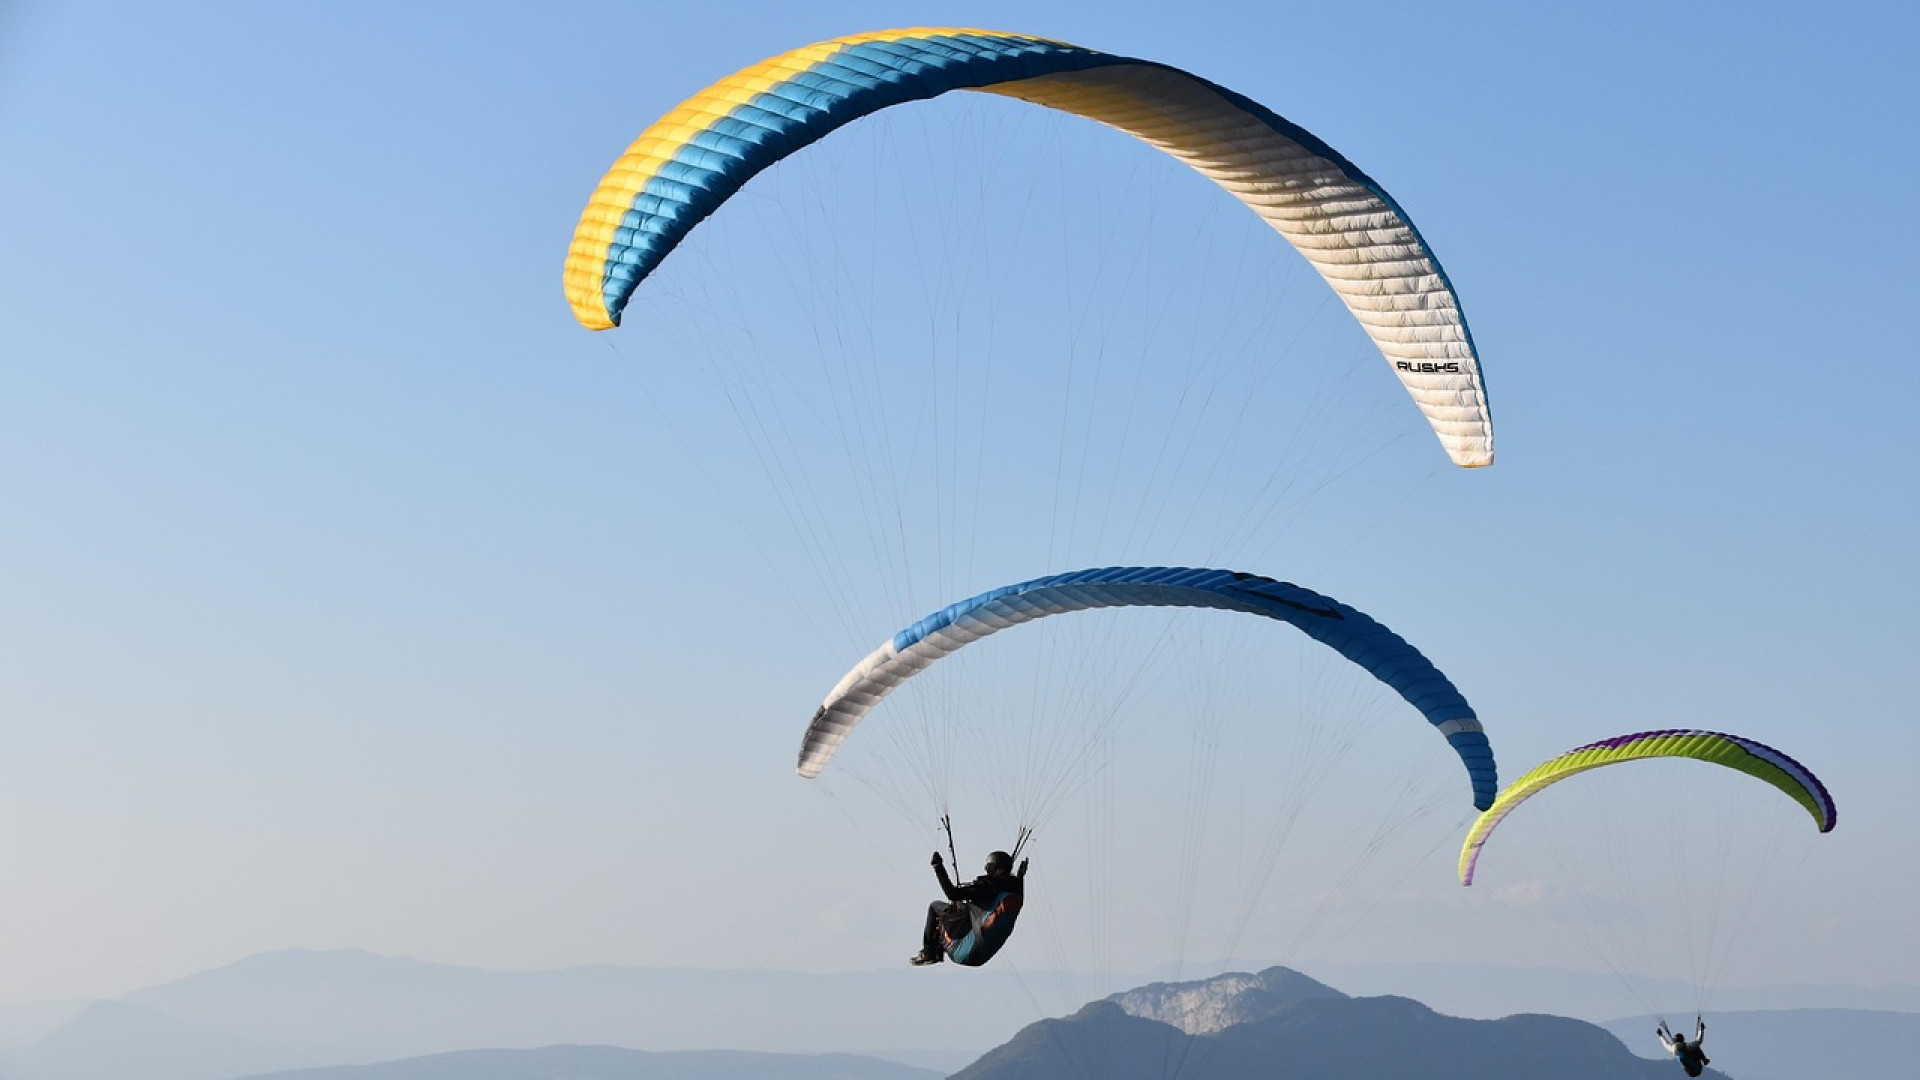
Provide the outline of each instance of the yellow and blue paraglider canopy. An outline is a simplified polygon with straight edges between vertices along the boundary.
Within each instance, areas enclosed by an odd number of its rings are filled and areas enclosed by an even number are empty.
[[[616,326],[635,289],[690,232],[759,172],[853,121],[887,107],[963,89],[1001,95],[1081,116],[1137,137],[1183,161],[1242,201],[1308,259],[1360,322],[1426,417],[1455,464],[1474,468],[1492,463],[1492,425],[1478,356],[1452,284],[1424,239],[1388,192],[1324,142],[1256,102],[1177,68],[1036,37],[980,30],[918,28],[856,34],[794,50],[755,64],[699,92],[650,126],[607,172],[579,221],[565,265],[565,290],[576,317],[591,330]],[[898,257],[913,258],[912,244],[903,240]]]

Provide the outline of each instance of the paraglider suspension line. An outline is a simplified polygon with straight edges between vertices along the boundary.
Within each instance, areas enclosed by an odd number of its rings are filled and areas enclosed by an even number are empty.
[[[1017,864],[1025,845],[1032,836],[1031,827],[1023,826],[1019,831],[1016,843],[1011,852],[1011,859]]]

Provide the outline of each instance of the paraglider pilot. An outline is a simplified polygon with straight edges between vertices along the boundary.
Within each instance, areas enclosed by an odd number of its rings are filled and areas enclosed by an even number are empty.
[[[984,874],[963,886],[952,883],[940,851],[933,852],[931,863],[946,899],[929,904],[920,952],[909,959],[914,966],[930,965],[948,959],[965,966],[981,966],[991,959],[1009,939],[1022,906],[1027,860],[1022,859],[1016,872],[1011,854],[996,850],[987,857]]]
[[[1672,1032],[1663,1019],[1659,1024],[1656,1033],[1662,1044],[1676,1059],[1689,1077],[1699,1077],[1710,1060],[1705,1055],[1701,1045],[1704,1037],[1704,1021],[1697,1015],[1695,1036],[1690,1043],[1685,1037]]]

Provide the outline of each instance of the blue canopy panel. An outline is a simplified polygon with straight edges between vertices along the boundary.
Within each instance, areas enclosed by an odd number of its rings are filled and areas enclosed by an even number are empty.
[[[802,777],[816,777],[855,725],[897,686],[941,658],[994,632],[1044,617],[1107,607],[1180,607],[1224,609],[1262,616],[1292,625],[1372,674],[1417,709],[1456,751],[1468,773],[1476,809],[1486,810],[1499,790],[1493,752],[1474,711],[1450,680],[1406,640],[1359,610],[1300,586],[1257,575],[1218,569],[1137,567],[1091,569],[1049,576],[993,590],[949,606],[914,623],[881,644],[846,675],[817,710],[804,736],[797,767]]]

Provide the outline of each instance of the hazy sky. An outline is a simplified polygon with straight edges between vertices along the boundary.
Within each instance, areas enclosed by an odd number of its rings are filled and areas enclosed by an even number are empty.
[[[1654,726],[1735,730],[1789,750],[1833,788],[1842,822],[1797,864],[1741,982],[1911,980],[1920,969],[1917,719],[1908,674],[1920,649],[1920,435],[1911,415],[1916,86],[1912,5],[1182,5],[969,3],[148,5],[24,0],[0,15],[0,852],[0,1002],[117,994],[272,948],[352,946],[452,963],[523,968],[589,963],[856,970],[900,963],[914,942],[931,823],[894,820],[852,783],[822,793],[791,775],[799,729],[845,668],[904,621],[971,592],[1090,561],[1195,562],[1216,555],[1350,599],[1425,648],[1481,710],[1507,778],[1579,742]],[[765,56],[844,33],[902,25],[972,25],[1044,35],[1181,66],[1261,101],[1338,147],[1407,208],[1465,298],[1496,412],[1498,464],[1453,471],[1362,338],[1281,243],[1216,189],[1112,135],[995,103],[937,103],[820,145],[701,228],[610,334],[581,330],[559,292],[566,239],[599,174],[649,121],[704,85]],[[1011,493],[1077,435],[1079,420],[1034,417],[1029,437],[981,425],[978,498],[911,573],[778,507],[783,497],[843,515],[820,479],[877,454],[838,443],[867,429],[794,410],[768,464],[741,431],[807,371],[777,364],[761,386],[728,384],[771,356],[864,351],[913,370],[908,340],[1043,382],[1064,349],[1144,358],[1210,333],[1241,371],[1287,371],[1227,435],[1197,420],[1198,453],[1265,461],[1263,433],[1319,445],[1294,368],[1354,372],[1312,392],[1356,412],[1310,494],[1274,499],[1281,518],[1229,543],[1208,536],[1218,517],[1171,508],[1109,545],[1107,523],[1179,485],[1128,489],[1131,460],[1071,508]],[[1502,922],[1522,915],[1452,884],[1457,797],[1373,868],[1385,891],[1336,901],[1356,921],[1305,959],[1557,962]],[[1145,759],[1116,765],[1079,795],[1099,857],[1049,900],[1049,918],[1087,924],[1074,906],[1225,840],[1216,824],[1180,840],[1183,780],[1156,775]],[[1396,797],[1406,773],[1361,769],[1300,826],[1325,832]],[[1209,623],[1164,696],[1207,699],[1225,632]],[[1061,882],[1080,853],[1066,813],[1033,854]],[[1253,963],[1302,957],[1255,934],[1235,957]],[[1116,679],[1139,660],[1124,643],[1085,679]],[[1260,904],[1301,888],[1285,863]],[[1163,954],[1147,943],[1111,960],[1144,966]],[[1150,408],[1126,445],[1157,445]]]

